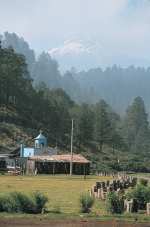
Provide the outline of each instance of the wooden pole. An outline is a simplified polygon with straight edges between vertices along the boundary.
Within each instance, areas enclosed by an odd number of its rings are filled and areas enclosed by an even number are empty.
[[[72,122],[71,133],[71,153],[70,166],[70,176],[72,176],[73,164],[73,135],[74,125],[74,121],[72,118]]]
[[[53,176],[55,173],[55,162],[53,162]]]
[[[86,164],[84,164],[84,179],[86,179]]]

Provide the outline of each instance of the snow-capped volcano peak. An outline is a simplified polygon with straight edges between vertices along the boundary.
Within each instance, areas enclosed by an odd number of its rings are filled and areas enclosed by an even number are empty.
[[[71,40],[65,40],[63,44],[64,45],[58,46],[60,47],[53,48],[49,50],[49,54],[53,57],[60,57],[66,55],[74,55],[89,54],[94,53],[94,51],[95,51],[97,47],[96,43],[86,42],[82,41],[84,40],[78,39],[73,39]]]

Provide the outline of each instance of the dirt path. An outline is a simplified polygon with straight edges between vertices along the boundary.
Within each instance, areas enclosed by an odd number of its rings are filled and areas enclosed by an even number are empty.
[[[1,217],[0,222],[0,227],[150,227],[150,223],[130,223],[118,221],[70,221],[72,220],[66,221],[55,221],[51,220],[35,219],[26,219],[20,218],[22,219],[2,219]]]

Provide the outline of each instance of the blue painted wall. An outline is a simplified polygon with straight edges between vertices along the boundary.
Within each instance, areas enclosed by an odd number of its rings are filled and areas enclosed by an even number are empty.
[[[22,153],[22,157],[30,157],[34,156],[34,148],[28,148],[24,147],[22,152],[20,153]]]

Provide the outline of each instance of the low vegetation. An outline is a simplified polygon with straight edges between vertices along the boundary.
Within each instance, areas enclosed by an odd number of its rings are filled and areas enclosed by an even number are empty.
[[[146,204],[150,202],[150,187],[146,185],[146,186],[142,184],[138,184],[136,187],[127,193],[127,197],[128,199],[132,199],[133,201],[133,211],[136,212],[139,210],[145,210],[146,208]]]
[[[89,193],[82,193],[80,197],[81,212],[84,213],[90,213],[91,211],[91,209],[94,204],[94,197],[91,197]]]
[[[107,206],[107,211],[112,214],[122,214],[124,211],[124,202],[123,198],[118,196],[115,192],[112,192],[108,193],[106,202]]]
[[[109,193],[106,201],[90,198],[88,190],[98,181],[106,181],[112,179],[108,177],[87,176],[86,180],[81,176],[71,176],[57,175],[53,176],[49,175],[37,176],[11,176],[1,175],[0,178],[0,211],[5,211],[5,213],[0,212],[0,217],[10,217],[11,214],[14,217],[34,217],[33,214],[38,214],[38,217],[43,217],[39,213],[44,213],[41,211],[46,211],[44,218],[48,217],[58,219],[77,219],[86,217],[91,218],[104,220],[111,219],[136,220],[134,219],[146,221],[150,220],[148,216],[138,213],[137,214],[131,213],[126,214],[123,205],[123,199],[128,198],[129,199],[133,199],[136,195],[140,202],[139,205],[143,199],[143,195],[147,200],[144,202],[150,201],[146,198],[149,198],[149,187],[140,184],[136,187],[128,191],[128,195],[130,194],[130,196],[120,197],[114,193]],[[138,206],[138,209],[140,209],[142,205]],[[145,209],[145,202],[143,208]]]
[[[0,175],[0,192],[10,193],[15,191],[20,192],[26,195],[30,195],[30,192],[34,192],[39,191],[48,197],[47,210],[53,213],[64,213],[65,215],[70,214],[80,214],[80,207],[79,200],[82,193],[86,192],[94,185],[96,181],[103,181],[112,179],[109,177],[87,176],[85,181],[84,176],[72,176],[72,177],[64,175],[57,175],[53,176],[51,175],[29,176],[12,176]],[[92,212],[102,214],[106,214],[105,209],[104,210],[105,205],[103,201],[101,202],[95,201],[95,202],[92,208]]]
[[[17,213],[24,213],[37,214],[42,212],[42,211],[45,207],[45,205],[48,201],[48,199],[43,193],[39,192],[32,193],[30,196],[24,193],[20,192],[8,192],[6,193],[1,193],[0,196],[0,212]]]
[[[148,180],[144,178],[141,178],[140,180],[140,184],[146,186],[148,186]]]

